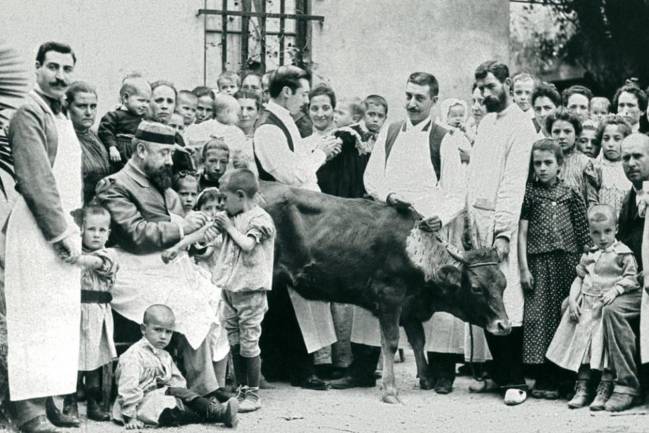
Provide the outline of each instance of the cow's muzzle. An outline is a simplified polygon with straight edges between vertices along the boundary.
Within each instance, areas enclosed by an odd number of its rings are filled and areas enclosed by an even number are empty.
[[[496,336],[503,336],[508,335],[511,331],[511,325],[509,320],[498,319],[493,321],[486,327],[486,331]]]

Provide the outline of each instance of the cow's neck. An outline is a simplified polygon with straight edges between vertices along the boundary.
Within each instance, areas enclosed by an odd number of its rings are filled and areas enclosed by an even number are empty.
[[[436,234],[425,232],[416,227],[411,230],[406,242],[406,252],[410,260],[415,267],[423,273],[426,282],[435,281],[437,278],[437,274],[440,268],[445,265],[451,265],[460,267],[460,263],[449,254],[444,243],[439,240]]]

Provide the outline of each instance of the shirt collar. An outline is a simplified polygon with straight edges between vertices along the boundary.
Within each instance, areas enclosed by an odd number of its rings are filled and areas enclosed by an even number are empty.
[[[38,84],[35,84],[34,90],[48,105],[52,111],[55,115],[61,113],[63,110],[63,104],[61,99],[56,99],[49,96],[42,90]]]
[[[416,125],[413,125],[410,119],[406,117],[406,120],[402,129],[403,132],[421,132],[428,131],[432,124],[432,119],[430,115],[427,118],[420,122]]]
[[[266,109],[270,111],[274,114],[281,119],[285,121],[285,120],[289,119],[293,120],[293,119],[289,111],[285,108],[278,104],[272,100],[271,100],[266,104]]]
[[[154,346],[144,337],[142,339],[142,345],[146,348],[150,350],[152,352],[157,356],[159,356],[161,350],[165,350],[163,349],[158,349]]]
[[[517,104],[512,102],[509,106],[500,112],[495,114],[498,119],[499,119],[504,117],[515,111],[519,111],[523,113],[521,109],[519,108]]]

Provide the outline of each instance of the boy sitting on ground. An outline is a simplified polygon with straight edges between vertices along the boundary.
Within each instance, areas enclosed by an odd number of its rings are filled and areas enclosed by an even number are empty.
[[[206,422],[223,423],[228,427],[236,427],[237,422],[238,401],[233,398],[222,404],[205,398],[186,388],[186,382],[170,355],[165,349],[169,343],[175,328],[175,317],[173,312],[168,306],[157,304],[146,308],[141,327],[143,338],[132,346],[120,357],[116,373],[117,390],[118,396],[113,407],[113,419],[124,424],[126,429],[142,429],[145,425],[162,426],[175,426]]]

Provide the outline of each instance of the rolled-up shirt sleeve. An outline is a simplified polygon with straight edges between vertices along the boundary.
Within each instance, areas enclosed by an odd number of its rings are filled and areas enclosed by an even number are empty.
[[[254,140],[254,151],[262,167],[279,182],[291,185],[300,185],[309,182],[326,160],[326,155],[319,149],[307,152],[306,157],[297,152],[290,151],[283,132],[278,127],[271,125],[262,125],[255,131]],[[301,143],[294,143],[294,147],[301,145]]]
[[[73,233],[74,227],[69,227],[61,204],[59,193],[48,155],[46,144],[45,125],[38,115],[30,106],[26,105],[20,108],[15,114],[9,126],[8,136],[14,161],[14,167],[17,189],[24,199],[45,239],[52,244]]]

